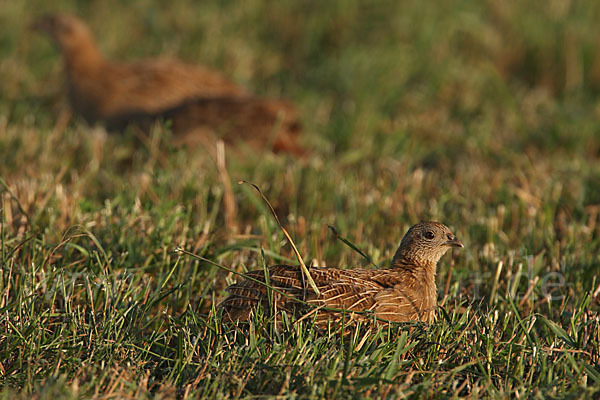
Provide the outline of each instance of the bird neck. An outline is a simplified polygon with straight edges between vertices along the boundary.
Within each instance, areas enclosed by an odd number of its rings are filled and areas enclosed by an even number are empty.
[[[93,39],[82,36],[77,40],[62,46],[62,52],[65,59],[66,66],[68,74],[76,74],[85,71],[90,71],[101,68],[105,62],[104,58]]]
[[[435,279],[437,266],[437,262],[425,259],[414,254],[410,255],[400,251],[395,254],[390,267],[408,271],[419,280],[435,287]]]

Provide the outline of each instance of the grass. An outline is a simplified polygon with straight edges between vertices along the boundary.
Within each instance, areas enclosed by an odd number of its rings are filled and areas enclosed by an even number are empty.
[[[263,96],[283,96],[297,103],[306,130],[301,140],[313,151],[310,160],[302,164],[284,155],[256,154],[242,144],[224,153],[233,193],[228,193],[218,161],[208,152],[173,148],[167,128],[157,127],[143,144],[130,132],[114,136],[74,118],[64,125],[58,115],[65,109],[58,56],[48,41],[27,31],[26,23],[52,5],[42,1],[8,2],[0,7],[0,154],[0,373],[4,398],[239,397],[326,398],[365,397],[594,397],[600,387],[600,272],[600,60],[596,30],[600,7],[592,2],[508,2],[452,0],[433,5],[420,2],[306,2],[224,1],[199,5],[188,0],[169,5],[151,1],[85,3],[63,0],[51,6],[75,12],[89,21],[105,52],[122,60],[166,53],[214,67]],[[305,259],[328,265],[366,266],[370,263],[331,234],[330,225],[380,265],[389,261],[407,227],[420,220],[435,219],[450,225],[466,247],[443,257],[438,273],[440,304],[437,322],[430,326],[397,326],[368,335],[360,331],[350,336],[314,332],[309,322],[276,324],[258,316],[246,334],[222,325],[209,312],[236,276],[213,265],[174,251],[177,246],[240,272],[279,262],[294,262],[294,254],[262,200],[248,185],[235,185],[241,178],[261,186]],[[227,219],[225,204],[233,198],[237,209]]]

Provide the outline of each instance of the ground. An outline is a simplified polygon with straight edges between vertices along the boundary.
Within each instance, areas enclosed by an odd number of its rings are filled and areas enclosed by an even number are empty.
[[[458,0],[430,3],[417,1],[343,2],[261,0],[163,3],[151,0],[87,2],[4,2],[0,8],[0,203],[0,374],[5,398],[238,397],[324,398],[479,397],[592,397],[600,386],[600,278],[600,3],[571,1],[521,2]],[[88,20],[104,52],[115,59],[130,60],[162,54],[213,67],[261,96],[284,97],[298,105],[304,129],[301,141],[312,152],[306,160],[254,151],[242,144],[222,150],[174,147],[167,123],[144,137],[133,129],[114,135],[69,115],[62,87],[60,58],[48,40],[27,30],[29,22],[44,11],[71,11]],[[440,307],[435,325],[394,326],[377,332],[360,331],[348,336],[314,331],[308,321],[275,323],[259,315],[246,332],[222,325],[210,311],[236,276],[215,264],[241,272],[296,258],[260,196],[243,179],[261,186],[306,261],[349,268],[371,265],[364,257],[335,237],[328,224],[380,266],[389,262],[405,230],[420,220],[444,221],[466,246],[443,257],[437,274]]]

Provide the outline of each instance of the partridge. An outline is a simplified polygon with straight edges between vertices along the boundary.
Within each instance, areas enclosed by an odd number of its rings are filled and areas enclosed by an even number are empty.
[[[229,296],[219,304],[225,322],[248,321],[259,304],[267,315],[284,311],[296,317],[314,319],[317,327],[323,328],[331,324],[339,324],[343,317],[347,325],[360,321],[400,322],[417,321],[428,323],[433,321],[437,305],[436,266],[441,257],[452,247],[463,247],[463,243],[443,224],[436,222],[421,222],[410,228],[401,241],[389,268],[381,269],[346,269],[313,267],[308,270],[320,293],[316,293],[306,281],[299,266],[275,265],[268,269],[269,284],[274,288],[270,303],[265,285],[265,272],[261,270],[249,272],[247,277],[226,288]]]
[[[168,59],[151,59],[128,63],[112,62],[105,58],[98,48],[92,33],[86,24],[75,16],[62,14],[40,16],[33,24],[33,28],[48,34],[61,51],[64,61],[69,99],[73,109],[91,123],[101,121],[110,126],[123,121],[123,116],[132,115],[155,115],[199,97],[222,96],[239,96],[248,94],[243,88],[227,80],[219,73],[203,67]]]
[[[301,126],[294,108],[291,104],[281,100],[260,98],[251,95],[243,88],[229,81],[219,73],[203,67],[190,65],[176,60],[160,59],[151,59],[130,63],[111,62],[102,55],[90,30],[83,21],[72,15],[57,14],[40,17],[34,22],[33,27],[48,34],[61,50],[65,62],[66,83],[72,108],[90,123],[102,122],[110,129],[119,130],[131,124],[147,129],[156,119],[173,120],[172,129],[179,143],[188,145],[199,142],[203,144],[220,137],[230,144],[242,139],[259,150],[269,146],[276,152],[282,151],[300,156],[307,154],[297,141]]]

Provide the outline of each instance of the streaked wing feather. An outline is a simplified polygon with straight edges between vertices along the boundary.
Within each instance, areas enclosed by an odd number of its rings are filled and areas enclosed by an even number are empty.
[[[311,268],[310,273],[320,291],[319,297],[308,286],[304,289],[301,272],[298,266],[277,265],[269,268],[269,279],[272,286],[300,300],[305,292],[307,294],[306,302],[321,308],[315,317],[318,326],[323,327],[332,322],[339,322],[341,318],[348,318],[347,322],[370,319],[369,315],[353,313],[353,311],[371,311],[380,319],[397,322],[429,319],[429,311],[421,298],[421,288],[413,274],[399,274],[397,270],[390,269],[378,270],[368,270],[364,269],[346,270],[331,268]],[[227,308],[235,307],[248,308],[261,303],[265,308],[266,288],[264,284],[247,279],[243,279],[226,289],[230,293],[230,297],[223,301],[220,306]],[[300,303],[274,292],[273,298],[281,308],[293,313],[298,310],[308,310]],[[246,273],[249,277],[264,282],[264,271],[259,270]],[[327,309],[347,310],[347,314]]]

